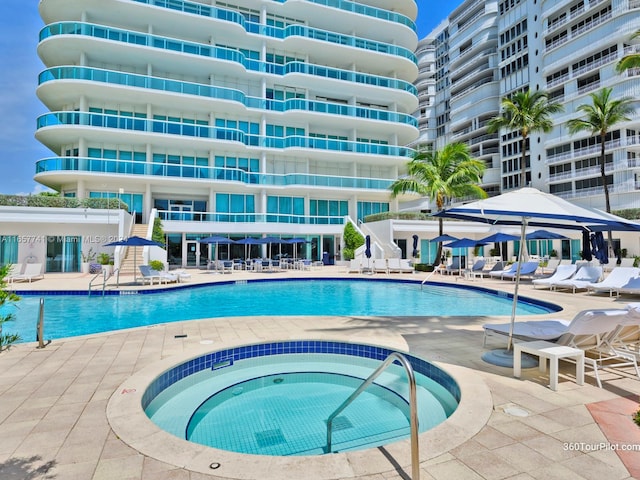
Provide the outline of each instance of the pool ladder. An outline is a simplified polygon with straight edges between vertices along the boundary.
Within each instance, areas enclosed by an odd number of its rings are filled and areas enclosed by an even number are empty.
[[[419,461],[419,453],[418,432],[419,428],[418,421],[416,399],[416,384],[415,375],[412,366],[405,356],[397,352],[392,352],[376,370],[328,417],[327,424],[327,440],[326,453],[331,453],[332,449],[332,434],[333,420],[381,374],[385,370],[395,361],[398,360],[406,372],[409,385],[409,391],[411,442],[412,480],[419,480],[420,476]]]

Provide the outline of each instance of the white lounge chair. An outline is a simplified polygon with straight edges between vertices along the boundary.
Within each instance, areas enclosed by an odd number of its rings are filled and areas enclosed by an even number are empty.
[[[628,309],[603,309],[601,310],[586,310],[579,312],[569,323],[565,320],[551,320],[515,322],[513,338],[518,340],[527,341],[540,340],[553,341],[557,344],[581,349],[594,355],[590,356],[585,355],[585,363],[593,368],[598,386],[602,387],[598,369],[606,367],[634,366],[636,374],[640,377],[636,359],[632,355],[620,352],[611,346],[611,339],[621,324],[627,322],[631,315]],[[485,334],[482,344],[486,344],[486,337],[494,335],[509,335],[510,323],[503,324],[488,324],[483,326]]]
[[[384,273],[388,274],[389,272],[387,261],[386,259],[379,259],[379,258],[373,260],[373,271],[376,273]]]
[[[161,272],[151,268],[149,265],[140,265],[139,269],[142,275],[143,283],[147,281],[152,285],[156,279],[160,285],[162,283],[177,282],[178,280],[178,275],[166,272]]]
[[[412,265],[410,264],[408,259],[392,258],[388,258],[387,263],[389,273],[412,273],[415,271]]]
[[[9,264],[5,278],[5,281],[9,283],[13,282],[15,276],[19,275],[22,273],[22,269],[23,265],[21,264]]]
[[[515,274],[516,270],[517,270],[518,262],[514,262],[505,269],[499,271],[495,271],[489,272],[489,277],[493,278],[502,279],[505,274],[511,274],[511,273]]]
[[[565,265],[558,265],[556,269],[552,275],[548,277],[531,280],[534,288],[538,287],[543,287],[550,288],[553,283],[558,281],[570,279],[576,272],[577,268],[575,264],[567,264]]]
[[[616,288],[616,295],[618,296],[622,294],[640,295],[640,275],[629,279],[625,284],[620,287]]]
[[[42,263],[27,263],[24,268],[24,270],[21,274],[17,274],[12,276],[12,282],[25,281],[32,282],[32,280],[40,279],[44,278],[44,274],[42,272]]]
[[[625,286],[632,278],[637,277],[640,273],[640,268],[632,267],[615,267],[601,282],[593,283],[587,286],[587,291],[596,293],[603,292],[608,292],[610,297],[615,292],[618,297],[619,293],[619,289]]]
[[[529,261],[523,263],[520,268],[520,278],[532,278],[536,273],[539,266],[539,260]],[[504,280],[505,279],[515,280],[517,274],[517,270],[512,272],[506,272],[500,277]]]
[[[562,289],[571,289],[574,294],[577,289],[585,289],[591,284],[599,282],[603,274],[603,268],[600,266],[581,266],[574,276],[569,279],[557,281],[551,284],[551,289],[555,290]]]
[[[542,275],[545,275],[550,272],[553,273],[561,263],[561,260],[556,258],[551,258],[546,261],[541,263],[547,263],[545,264],[540,266]]]
[[[357,258],[353,259],[351,259],[349,265],[347,272],[348,273],[361,273],[362,271],[362,260]]]

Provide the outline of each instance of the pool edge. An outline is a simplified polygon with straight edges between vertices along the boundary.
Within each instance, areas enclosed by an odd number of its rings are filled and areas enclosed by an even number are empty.
[[[212,351],[211,345],[203,345],[181,354],[169,357],[144,368],[121,384],[112,395],[107,406],[107,419],[112,429],[121,440],[140,453],[166,463],[195,472],[231,479],[246,480],[260,478],[264,480],[305,477],[311,469],[319,475],[313,478],[320,480],[357,477],[395,471],[398,464],[406,473],[411,471],[409,439],[377,448],[323,456],[275,457],[234,453],[195,444],[178,438],[160,429],[144,414],[141,401],[145,389],[158,375],[177,364]],[[486,424],[493,408],[493,402],[488,386],[472,371],[464,367],[438,362],[431,362],[450,374],[458,384],[461,391],[460,405],[447,421],[420,435],[420,454],[421,464],[458,446],[472,437]],[[409,351],[403,338],[399,336],[375,344],[395,350]],[[246,342],[223,342],[212,349],[217,350],[246,345]],[[327,340],[326,336],[319,338],[306,336],[302,338],[287,338],[279,341],[306,340]]]

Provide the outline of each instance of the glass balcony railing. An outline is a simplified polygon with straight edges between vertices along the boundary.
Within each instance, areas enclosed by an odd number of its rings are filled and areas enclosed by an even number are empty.
[[[250,108],[280,112],[295,111],[305,111],[407,124],[417,128],[417,121],[413,116],[405,114],[383,110],[302,99],[289,99],[284,101],[247,96],[243,92],[233,89],[147,76],[136,74],[91,68],[87,67],[62,66],[50,68],[40,73],[39,78],[39,85],[54,80],[83,80],[176,93],[178,93],[238,102]]]
[[[70,111],[72,112],[53,112],[37,117],[37,129],[56,126],[87,126],[95,128],[108,128],[128,131],[153,133],[238,142],[248,146],[278,149],[302,148],[375,155],[408,157],[412,156],[412,150],[405,147],[374,143],[348,141],[344,140],[293,135],[284,137],[275,137],[251,134],[238,129],[215,127],[192,123],[171,121],[121,115],[112,115],[99,113]]]
[[[233,22],[245,26],[245,17],[238,12],[192,2],[176,0],[132,0],[136,2],[179,11],[192,14],[204,16],[221,20]],[[344,0],[308,0],[309,2],[380,19],[404,25],[416,32],[416,25],[410,18],[398,13],[353,2]],[[282,4],[287,0],[275,0]]]
[[[393,180],[385,179],[330,176],[299,173],[285,174],[274,174],[251,172],[242,169],[191,165],[162,163],[87,157],[54,157],[39,160],[36,164],[36,174],[66,171],[129,175],[139,175],[190,179],[213,180],[225,182],[237,182],[249,185],[276,186],[306,186],[351,189],[388,190]]]
[[[243,63],[240,52],[232,49],[174,39],[101,25],[78,22],[58,22],[44,27],[40,32],[40,41],[55,35],[85,35],[114,41],[165,49],[191,54],[200,55]],[[277,38],[285,38],[291,36],[299,36],[322,41],[401,57],[409,60],[417,65],[417,59],[411,50],[398,46],[335,33],[298,25],[292,25],[283,29],[260,25],[260,34],[272,34]],[[260,65],[264,62],[256,62]]]
[[[401,80],[305,63],[301,62],[290,62],[283,65],[248,58],[240,51],[227,48],[179,41],[151,35],[143,34],[96,25],[77,22],[64,22],[45,26],[40,33],[40,41],[52,36],[61,35],[80,35],[137,45],[146,46],[222,60],[236,63],[251,71],[284,76],[288,74],[297,73],[347,81],[387,88],[400,89],[417,96],[416,88],[413,84]]]
[[[256,222],[273,223],[302,224],[311,225],[341,225],[345,223],[345,217],[328,215],[324,216],[300,215],[277,213],[246,213],[204,212],[179,212],[164,210],[158,210],[157,212],[160,219],[164,221],[203,222],[258,223]]]

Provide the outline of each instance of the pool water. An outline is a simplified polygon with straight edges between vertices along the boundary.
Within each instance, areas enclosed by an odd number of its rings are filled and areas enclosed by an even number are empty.
[[[327,419],[360,385],[380,364],[379,360],[346,355],[309,353],[305,354],[270,355],[227,363],[221,362],[224,366],[204,369],[172,384],[150,401],[145,410],[149,418],[160,427],[176,436],[197,443],[229,451],[261,455],[321,455],[326,453]],[[407,376],[400,365],[391,365],[360,395],[333,420],[332,452],[343,452],[375,447],[410,437],[410,429]],[[431,378],[414,369],[420,432],[425,431],[445,421],[456,409],[457,401],[451,392]]]
[[[124,292],[120,295],[35,295],[22,292],[21,299],[15,306],[3,306],[2,313],[13,312],[17,320],[4,325],[4,333],[19,333],[24,341],[35,341],[35,327],[38,317],[40,297],[45,299],[44,336],[47,340],[185,320],[235,316],[289,315],[366,316],[457,316],[511,315],[512,297],[504,293],[464,286],[457,287],[432,284],[420,285],[419,281],[343,280],[299,280],[244,281],[159,291]],[[554,311],[551,305],[520,298],[517,309],[517,316],[548,313]]]

